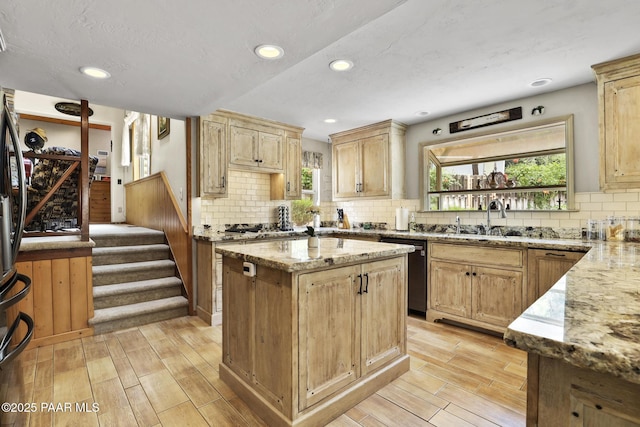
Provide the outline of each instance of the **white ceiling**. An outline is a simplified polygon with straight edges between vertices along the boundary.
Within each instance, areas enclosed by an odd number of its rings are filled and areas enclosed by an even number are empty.
[[[590,65],[640,52],[640,0],[210,0],[3,0],[0,6],[0,25],[8,50],[0,55],[0,86],[69,99],[87,99],[90,103],[177,118],[200,115],[224,108],[305,127],[305,137],[323,140],[331,133],[391,118],[411,124],[497,103],[594,81]],[[286,52],[280,61],[265,61],[254,56],[253,47],[263,43],[278,43]],[[112,78],[99,82],[79,74],[79,67],[92,64],[110,71]],[[351,71],[336,73],[327,67],[335,58],[347,58],[356,64]],[[530,81],[549,76],[554,82],[542,88],[529,87]],[[417,111],[429,111],[428,117],[415,116]],[[323,123],[325,118],[336,118],[336,124]]]

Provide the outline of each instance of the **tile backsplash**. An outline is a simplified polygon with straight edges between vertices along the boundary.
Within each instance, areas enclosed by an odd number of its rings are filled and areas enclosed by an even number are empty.
[[[227,198],[213,199],[203,198],[201,202],[201,223],[210,225],[215,229],[224,228],[225,224],[245,223],[250,224],[277,223],[277,207],[284,204],[290,207],[290,201],[270,201],[270,176],[266,174],[229,170],[229,192]],[[500,219],[497,214],[492,214],[491,223],[495,226],[522,227],[539,227],[570,230],[562,235],[580,235],[579,231],[586,226],[586,219],[604,219],[608,216],[640,216],[640,190],[619,190],[605,193],[599,192],[575,193],[576,210],[569,212],[509,212],[507,219]],[[330,223],[336,221],[338,208],[343,209],[351,224],[368,223],[387,223],[390,230],[395,226],[395,208],[404,207],[415,213],[417,223],[430,225],[445,224],[454,224],[456,215],[460,217],[462,225],[473,226],[486,223],[486,211],[434,212],[418,212],[420,205],[420,199],[404,199],[400,200],[371,200],[340,202],[321,202],[321,221]]]

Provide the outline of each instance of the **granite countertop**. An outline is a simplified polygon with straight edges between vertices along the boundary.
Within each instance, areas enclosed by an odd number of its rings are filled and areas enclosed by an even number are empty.
[[[271,241],[256,243],[250,245],[238,244],[225,245],[216,247],[216,251],[222,255],[289,272],[312,270],[329,266],[370,261],[375,259],[404,254],[415,251],[413,246],[325,237],[319,239],[319,248],[308,248],[307,240],[295,240]]]
[[[560,359],[572,365],[614,375],[631,382],[640,384],[640,244],[619,242],[592,243],[592,249],[559,281],[509,326],[504,336],[505,342],[509,345],[545,357]]]
[[[315,230],[318,236],[337,235],[346,237],[353,236],[370,236],[376,238],[395,238],[413,240],[423,240],[457,243],[473,243],[500,246],[579,251],[587,252],[592,244],[580,240],[570,239],[546,239],[517,236],[490,236],[470,234],[441,233],[386,230],[343,229],[324,227]],[[194,239],[210,241],[216,243],[240,242],[244,241],[265,240],[293,238],[306,238],[305,228],[301,228],[291,231],[267,231],[240,233],[229,233],[207,230],[202,227],[194,227]]]

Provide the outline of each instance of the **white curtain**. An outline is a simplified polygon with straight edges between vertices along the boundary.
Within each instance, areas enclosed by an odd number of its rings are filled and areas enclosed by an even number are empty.
[[[131,160],[130,154],[131,150],[130,145],[129,129],[131,125],[140,115],[138,112],[129,112],[124,119],[124,124],[122,138],[121,164],[121,166],[126,167],[130,166]]]
[[[323,154],[321,153],[307,151],[303,151],[302,162],[302,167],[308,168],[321,169],[323,165]]]

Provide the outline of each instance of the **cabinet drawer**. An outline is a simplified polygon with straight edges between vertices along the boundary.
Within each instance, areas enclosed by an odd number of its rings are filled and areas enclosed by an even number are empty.
[[[444,259],[448,261],[457,261],[466,263],[481,264],[512,267],[523,267],[523,262],[524,258],[522,249],[511,249],[492,247],[488,247],[469,245],[464,245],[437,243],[430,243],[429,254],[431,258],[435,258]]]

